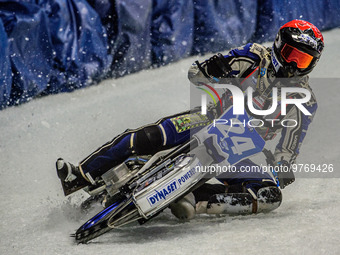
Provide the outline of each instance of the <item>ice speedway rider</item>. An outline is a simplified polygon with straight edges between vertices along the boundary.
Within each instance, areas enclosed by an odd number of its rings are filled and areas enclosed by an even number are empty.
[[[243,92],[250,86],[254,87],[253,104],[260,109],[267,109],[272,101],[271,94],[273,87],[292,86],[301,87],[309,90],[312,94],[310,101],[304,105],[313,116],[306,116],[294,105],[288,105],[286,115],[281,115],[279,106],[270,116],[260,116],[264,119],[292,119],[296,120],[297,125],[293,127],[284,127],[275,122],[275,125],[266,124],[256,129],[266,142],[280,132],[281,136],[274,152],[275,164],[287,166],[295,162],[309,125],[317,108],[317,104],[314,94],[309,86],[308,75],[316,65],[320,57],[324,46],[323,37],[317,27],[307,21],[299,20],[294,20],[285,24],[279,29],[272,47],[265,47],[256,43],[249,43],[245,46],[233,49],[227,55],[217,54],[200,64],[197,60],[189,69],[188,77],[191,82],[199,87],[202,83],[213,82],[218,79],[240,78],[239,87]],[[209,108],[207,115],[202,115],[199,109],[180,113],[163,118],[156,122],[133,130],[127,130],[99,148],[75,166],[61,159],[56,161],[57,173],[64,186],[65,195],[71,193],[91,183],[91,181],[133,154],[142,155],[153,154],[158,151],[178,145],[190,139],[190,134],[194,133],[210,123],[222,113],[219,104]],[[191,219],[198,213],[221,214],[248,214],[274,210],[281,204],[282,197],[280,188],[274,177],[268,173],[254,172],[237,172],[229,176],[224,174],[221,178],[217,177],[221,184],[205,184],[200,187],[177,202],[171,204],[170,209],[175,216],[181,219]],[[222,105],[224,111],[232,104],[232,99],[227,90],[222,97]],[[243,166],[257,166],[249,158],[234,165],[238,169]],[[291,98],[300,98],[305,96],[297,93],[287,95]],[[294,180],[287,178],[281,184],[281,188]],[[277,78],[289,78],[288,84],[281,81]]]

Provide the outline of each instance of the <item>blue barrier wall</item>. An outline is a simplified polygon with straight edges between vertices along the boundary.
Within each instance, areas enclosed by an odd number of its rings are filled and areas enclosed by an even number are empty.
[[[156,66],[164,65],[188,56],[190,56],[193,45],[194,17],[194,3],[191,1],[175,0],[171,1],[165,0],[159,0],[157,1],[153,1],[152,22],[151,26],[152,64]]]
[[[87,86],[102,78],[109,71],[112,60],[112,56],[108,54],[106,29],[102,25],[100,17],[85,0],[27,0],[23,1],[18,0],[6,1],[0,0],[0,17],[2,21],[0,25],[0,38],[7,38],[6,53],[7,51],[10,59],[2,58],[0,63],[10,66],[11,74],[0,80],[0,91],[6,91],[6,95],[2,94],[0,108],[21,103],[26,101],[37,95],[48,94],[68,91]],[[7,68],[1,67],[1,72]]]
[[[300,18],[311,22],[322,30],[329,29],[340,26],[340,0],[334,0],[204,0],[53,0],[0,0],[0,109],[21,103],[40,95],[69,91],[90,85],[109,77],[118,77],[154,66],[161,66],[191,55],[222,51],[251,41],[262,42],[272,40],[281,25],[293,19]]]
[[[297,0],[293,1],[289,0],[258,0],[257,27],[253,38],[260,42],[271,40],[273,40],[280,26],[294,19],[303,19],[312,23],[321,30],[324,30],[340,26],[340,0]]]
[[[8,44],[7,39],[8,41],[7,35],[4,29],[3,23],[0,19],[0,73],[0,103],[3,104],[10,101],[10,91],[12,83],[12,74],[10,61]]]
[[[195,14],[194,19],[194,43],[192,53],[195,54],[202,54],[208,52],[215,52],[239,45],[247,43],[255,32],[256,21],[257,1],[251,0],[196,0],[194,7]]]

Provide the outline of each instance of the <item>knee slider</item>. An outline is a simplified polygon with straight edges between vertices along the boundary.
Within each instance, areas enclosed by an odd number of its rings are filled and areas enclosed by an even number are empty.
[[[264,187],[259,189],[257,193],[257,213],[264,212],[269,212],[278,208],[280,205],[282,201],[282,195],[281,191],[278,187],[274,186],[270,186],[268,187]]]
[[[136,135],[134,143],[134,148],[138,154],[152,154],[158,151],[159,151],[162,146],[162,135],[160,130],[156,125],[154,126],[149,126],[137,131],[135,134]]]

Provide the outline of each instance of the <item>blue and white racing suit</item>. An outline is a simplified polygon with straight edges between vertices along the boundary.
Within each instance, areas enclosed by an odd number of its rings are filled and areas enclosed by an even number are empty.
[[[133,130],[128,130],[102,146],[79,163],[79,167],[85,179],[94,178],[101,175],[115,165],[122,162],[133,154],[142,155],[153,154],[158,151],[173,147],[189,140],[191,135],[210,123],[214,117],[218,117],[220,105],[216,105],[214,114],[210,113],[206,116],[200,114],[199,109],[180,113],[163,118],[152,124]],[[221,79],[235,79],[235,83],[243,92],[250,86],[259,93],[253,99],[254,105],[263,110],[271,104],[271,89],[275,86],[280,87],[285,82],[277,82],[279,73],[275,68],[275,62],[271,50],[260,45],[251,43],[242,47],[231,50],[227,55],[216,55],[201,63],[195,63],[189,68],[188,77],[194,85],[199,85],[203,82],[208,82],[216,78]],[[289,86],[294,86],[306,88],[312,93],[312,99],[304,105],[312,115],[307,117],[294,105],[288,105],[286,115],[282,115],[278,106],[275,112],[267,116],[260,116],[265,125],[256,128],[264,140],[271,140],[278,134],[282,135],[276,147],[274,155],[277,162],[285,161],[291,164],[294,163],[306,134],[308,127],[317,108],[316,100],[308,84],[308,77],[304,76],[297,79],[289,79]],[[257,193],[262,187],[277,186],[275,179],[267,172],[240,172],[227,176],[223,176],[221,180],[225,185],[214,188],[206,186],[194,192],[197,201],[206,199],[216,193],[231,192],[238,193],[243,192],[249,194],[256,200]],[[229,92],[225,92],[222,97],[222,108],[226,109],[233,102]],[[235,164],[239,170],[242,166],[257,166],[252,160],[247,159]],[[293,127],[279,125],[285,119],[295,119],[297,124]],[[179,130],[182,122],[189,122],[186,130]],[[304,96],[297,93],[287,95],[291,98],[300,98]],[[268,119],[279,119],[274,123]],[[248,112],[252,117],[252,112]]]

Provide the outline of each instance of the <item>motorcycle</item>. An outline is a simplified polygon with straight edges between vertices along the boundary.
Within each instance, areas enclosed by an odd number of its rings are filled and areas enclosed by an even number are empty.
[[[134,222],[143,224],[158,215],[173,202],[177,201],[203,184],[217,174],[202,170],[206,166],[221,163],[231,166],[262,151],[265,143],[256,130],[248,125],[249,117],[246,113],[234,116],[232,106],[224,112],[220,118],[193,135],[189,142],[170,149],[161,151],[153,155],[137,155],[129,158],[122,163],[112,168],[95,180],[95,185],[88,186],[84,189],[91,197],[82,205],[85,205],[104,197],[104,209],[86,222],[73,235],[77,243],[85,243],[109,231]]]

